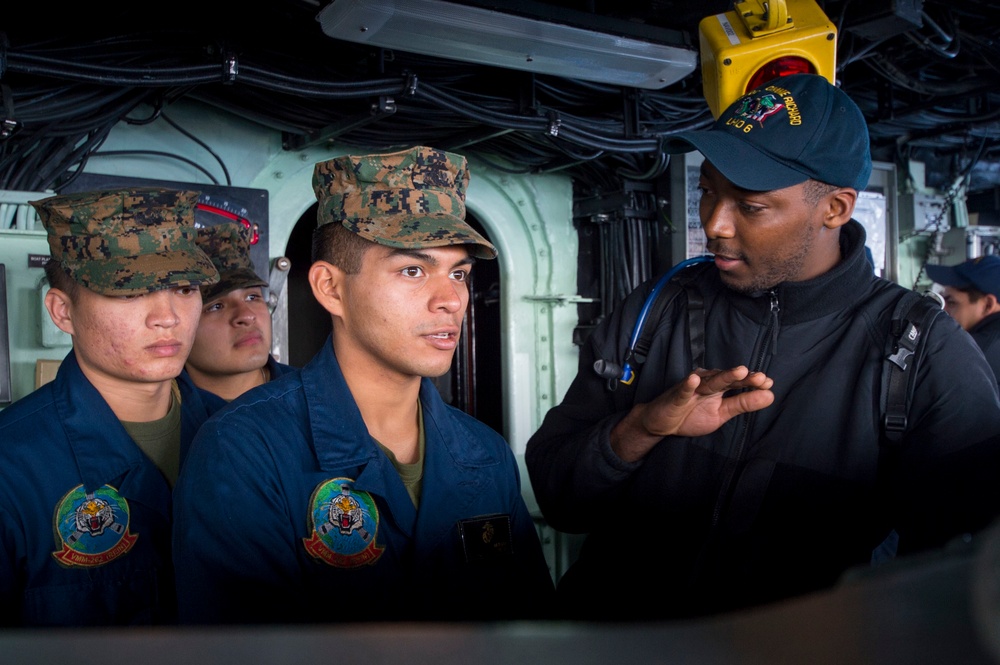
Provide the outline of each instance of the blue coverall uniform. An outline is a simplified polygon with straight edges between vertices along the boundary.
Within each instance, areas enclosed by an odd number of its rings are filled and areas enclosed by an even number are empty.
[[[983,352],[991,368],[1000,382],[1000,313],[995,313],[985,317],[968,331]]]
[[[211,414],[227,405],[229,401],[203,388],[199,388],[203,402]],[[276,361],[273,356],[268,356],[267,367],[271,381],[289,372],[298,371],[295,367]],[[186,376],[189,374],[185,368],[182,374]]]
[[[61,363],[56,378],[0,412],[0,624],[7,626],[72,626],[172,624],[176,618],[170,551],[171,492],[167,479],[133,441],[104,399],[83,373],[72,350]],[[209,412],[193,383],[179,377],[182,416],[181,457]]]
[[[175,555],[181,623],[236,623],[347,622],[373,620],[466,620],[544,616],[553,595],[552,583],[533,521],[523,501],[516,459],[506,441],[489,427],[443,402],[432,382],[424,378],[420,390],[425,436],[425,451],[419,511],[415,506],[395,468],[370,435],[343,377],[329,339],[305,368],[247,392],[207,421],[195,439],[175,491]]]

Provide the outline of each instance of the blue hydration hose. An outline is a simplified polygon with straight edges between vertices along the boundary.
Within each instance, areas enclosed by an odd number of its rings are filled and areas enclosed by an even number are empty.
[[[712,255],[701,255],[684,260],[675,265],[659,278],[645,301],[637,319],[629,344],[629,350],[626,355],[626,361],[623,366],[620,381],[626,384],[630,384],[634,377],[631,362],[632,353],[638,340],[650,309],[664,286],[680,271],[694,264],[711,262],[715,259]]]

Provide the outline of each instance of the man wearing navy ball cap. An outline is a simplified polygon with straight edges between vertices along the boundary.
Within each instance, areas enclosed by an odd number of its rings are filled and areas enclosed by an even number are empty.
[[[968,260],[956,266],[926,265],[927,277],[942,287],[941,293],[945,301],[945,309],[972,337],[982,350],[995,374],[1000,377],[1000,299],[1000,256],[987,255]]]
[[[560,607],[567,617],[595,620],[685,618],[746,608],[831,587],[853,566],[869,566],[873,550],[895,527],[901,554],[941,547],[953,538],[988,525],[1000,509],[995,493],[1000,405],[995,378],[974,342],[942,311],[925,336],[901,439],[888,455],[879,402],[884,347],[894,306],[908,289],[876,276],[864,252],[865,231],[851,215],[872,171],[865,116],[847,94],[819,75],[794,75],[772,80],[735,101],[709,129],[678,134],[666,144],[667,153],[702,151],[700,217],[714,261],[683,269],[658,294],[676,294],[653,324],[649,348],[637,357],[624,356],[656,278],[640,286],[596,328],[581,350],[579,370],[562,403],[551,409],[525,449],[527,468],[542,515],[556,530],[587,535],[579,557],[557,584]],[[641,361],[629,378],[610,376],[611,365]]]

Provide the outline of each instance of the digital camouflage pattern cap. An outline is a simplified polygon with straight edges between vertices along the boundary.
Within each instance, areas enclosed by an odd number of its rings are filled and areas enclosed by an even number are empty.
[[[234,290],[255,287],[267,287],[268,283],[259,277],[255,271],[249,254],[253,230],[238,222],[228,222],[200,228],[197,231],[197,244],[209,257],[219,273],[220,277],[218,283],[201,286],[203,301],[207,303]]]
[[[495,247],[465,222],[465,194],[470,178],[465,156],[423,146],[393,153],[340,157],[316,164],[313,177],[313,188],[318,201],[318,225],[337,222],[365,239],[390,247],[419,248],[453,245],[470,245],[470,255],[493,260],[497,254]]]
[[[59,261],[73,280],[96,293],[110,296],[137,295],[179,286],[197,286],[218,281],[218,272],[206,254],[197,247],[193,213],[200,193],[154,188],[83,192],[55,196],[31,202],[47,231],[51,260]]]

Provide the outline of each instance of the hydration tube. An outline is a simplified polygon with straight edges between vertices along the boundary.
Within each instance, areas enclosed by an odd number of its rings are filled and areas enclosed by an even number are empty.
[[[626,384],[630,384],[634,377],[631,361],[633,352],[650,309],[664,286],[680,271],[694,264],[714,261],[713,255],[701,255],[684,260],[675,265],[659,278],[645,301],[637,319],[630,341],[628,350],[622,370],[620,381]]]

